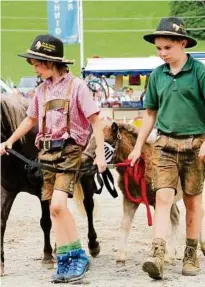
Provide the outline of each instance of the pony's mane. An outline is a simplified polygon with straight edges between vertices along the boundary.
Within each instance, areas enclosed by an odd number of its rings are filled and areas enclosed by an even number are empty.
[[[2,125],[6,120],[10,124],[11,130],[11,132],[14,132],[19,125],[26,116],[26,111],[28,107],[29,103],[28,100],[23,97],[24,96],[12,94],[13,95],[3,95],[2,93],[1,98],[2,121]],[[3,116],[5,116],[5,119],[3,119]]]
[[[134,126],[135,125],[123,123],[119,123],[118,125],[120,130],[122,130],[126,131],[136,138],[138,136],[139,130],[139,129]]]

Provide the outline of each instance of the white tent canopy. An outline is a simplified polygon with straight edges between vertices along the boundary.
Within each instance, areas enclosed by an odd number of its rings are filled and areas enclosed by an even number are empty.
[[[101,76],[103,75],[107,77],[114,75],[114,76],[121,75],[126,76],[130,74],[133,75],[139,75],[137,74],[145,75],[149,74],[154,69],[160,65],[161,65],[165,62],[158,57],[154,56],[149,57],[127,58],[88,58],[87,63],[84,70],[85,76],[92,74],[95,76]],[[189,53],[195,58],[201,61],[205,64],[205,52],[198,53]]]

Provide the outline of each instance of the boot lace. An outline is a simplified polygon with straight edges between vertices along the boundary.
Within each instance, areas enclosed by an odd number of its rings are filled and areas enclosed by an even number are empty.
[[[164,248],[162,246],[158,245],[159,246],[153,246],[154,252],[153,251],[153,256],[156,257],[160,258],[162,261],[164,256],[165,251],[164,253]]]
[[[196,249],[192,247],[188,246],[187,246],[185,250],[184,263],[186,260],[186,263],[190,263],[195,265],[196,257]]]
[[[57,272],[55,273],[59,274],[63,274],[67,272],[69,268],[69,262],[66,260],[67,261],[63,260],[65,261],[61,260],[56,260],[58,261],[57,268]]]

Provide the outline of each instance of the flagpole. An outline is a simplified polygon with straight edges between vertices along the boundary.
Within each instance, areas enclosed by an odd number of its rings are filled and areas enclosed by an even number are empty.
[[[80,20],[79,18],[80,24],[80,32],[79,30],[80,36],[80,66],[81,72],[84,65],[84,43],[83,26],[83,0],[79,0],[79,10],[80,18],[79,16]]]

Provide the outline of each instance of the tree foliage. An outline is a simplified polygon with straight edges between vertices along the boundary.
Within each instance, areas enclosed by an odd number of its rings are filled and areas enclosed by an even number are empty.
[[[170,15],[173,16],[180,16],[183,20],[187,29],[189,35],[197,39],[201,40],[205,40],[205,1],[170,1]],[[199,29],[199,28],[203,28],[204,29]]]

